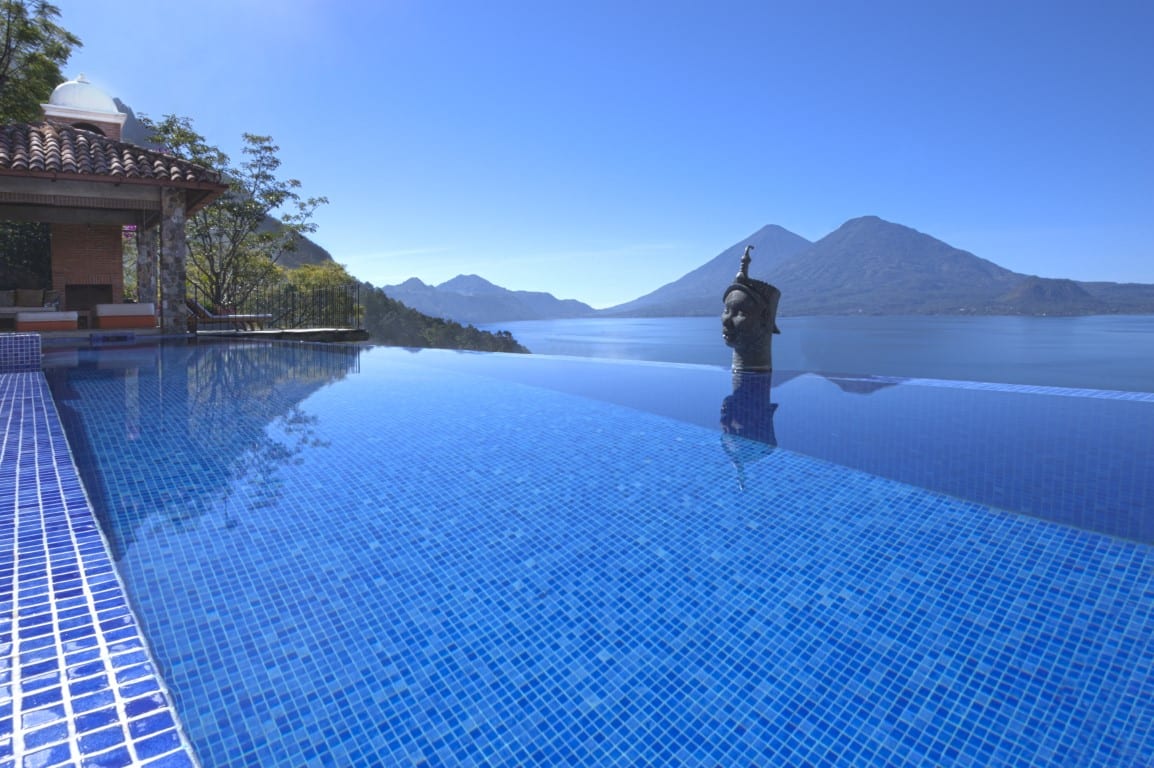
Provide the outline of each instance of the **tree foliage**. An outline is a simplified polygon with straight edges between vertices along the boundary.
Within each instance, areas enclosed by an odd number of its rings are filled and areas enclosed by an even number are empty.
[[[333,262],[327,262],[319,264],[306,264],[294,269],[287,271],[287,278],[290,284],[299,290],[307,290],[342,287],[356,282],[354,277],[348,273],[343,265]]]
[[[50,260],[50,231],[48,225],[34,222],[12,222],[2,221],[0,225],[0,289],[47,287],[51,285]]]
[[[0,0],[0,123],[31,122],[41,119],[41,105],[63,79],[61,68],[67,61],[73,49],[82,46],[79,39],[55,23],[60,11],[49,3],[37,0]],[[50,281],[47,226],[36,222],[4,222],[0,223],[0,282],[25,287],[47,286]]]
[[[364,326],[373,342],[396,346],[524,353],[530,352],[507,331],[490,332],[439,318],[429,317],[387,296],[384,291],[364,282],[361,293],[365,314]]]
[[[329,261],[319,264],[307,264],[285,271],[286,287],[279,302],[282,314],[291,319],[292,327],[359,327],[362,318],[362,308],[357,304],[358,284],[342,265]],[[285,296],[290,299],[286,310]]]
[[[165,152],[220,172],[231,189],[187,220],[186,235],[189,250],[188,283],[203,302],[219,308],[241,306],[252,294],[284,281],[282,270],[277,266],[282,254],[295,249],[300,237],[316,230],[311,218],[319,206],[328,202],[324,197],[301,197],[301,182],[295,179],[283,179],[276,173],[280,165],[279,148],[269,136],[243,133],[245,159],[236,166],[221,149],[207,143],[193,128],[188,118],[169,115],[158,123],[142,118]]]
[[[64,80],[62,69],[74,49],[82,46],[80,39],[57,24],[60,12],[57,7],[43,0],[0,0],[0,122],[32,122],[41,118],[41,107],[56,86]]]

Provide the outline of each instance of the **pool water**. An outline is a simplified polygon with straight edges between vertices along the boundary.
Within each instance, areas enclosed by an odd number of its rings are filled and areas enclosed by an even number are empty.
[[[45,369],[83,481],[188,735],[205,766],[396,765],[1133,765],[1154,763],[1154,550],[1151,544],[1154,397],[783,373],[737,390],[727,371],[711,367],[327,346],[211,343],[49,354]]]

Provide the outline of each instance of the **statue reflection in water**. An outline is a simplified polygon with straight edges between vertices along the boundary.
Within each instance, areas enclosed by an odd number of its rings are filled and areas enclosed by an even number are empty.
[[[771,454],[777,446],[773,418],[778,405],[771,402],[771,372],[735,372],[733,376],[733,392],[722,401],[720,423],[723,433],[721,439],[723,448],[737,470],[739,486],[744,490],[746,466]]]
[[[771,402],[772,356],[772,335],[780,332],[776,324],[776,314],[781,294],[776,287],[750,277],[748,273],[753,245],[745,247],[738,274],[723,295],[722,334],[727,345],[732,348],[733,391],[722,403],[721,411],[722,445],[737,469],[739,486],[745,488],[745,466],[772,453],[777,444],[773,421],[777,405]]]

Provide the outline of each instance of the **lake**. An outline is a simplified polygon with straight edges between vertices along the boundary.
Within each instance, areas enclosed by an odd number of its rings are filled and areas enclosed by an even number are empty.
[[[773,342],[775,369],[932,378],[1154,392],[1154,315],[1148,316],[1023,317],[1019,316],[865,316],[787,317],[777,319],[782,332]],[[534,353],[541,354],[729,366],[732,353],[720,337],[720,309],[717,317],[665,318],[598,318],[512,322],[481,326],[487,330],[507,330]]]

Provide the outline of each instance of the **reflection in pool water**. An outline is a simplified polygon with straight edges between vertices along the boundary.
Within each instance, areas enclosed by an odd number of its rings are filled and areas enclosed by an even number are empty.
[[[1154,757],[1150,638],[1154,636],[1154,553],[1149,543],[1151,504],[1149,431],[1154,403],[1099,394],[1045,393],[780,372],[745,391],[721,368],[382,349],[208,344],[94,353],[48,371],[82,473],[115,545],[119,568],[205,765],[396,764],[903,764],[1139,764]],[[1025,516],[990,507],[991,497],[1024,504]]]
[[[777,445],[773,419],[777,404],[771,402],[772,374],[755,372],[733,373],[733,392],[722,401],[720,423],[723,435],[722,444],[738,472],[738,485],[744,487],[745,465],[766,455]]]

